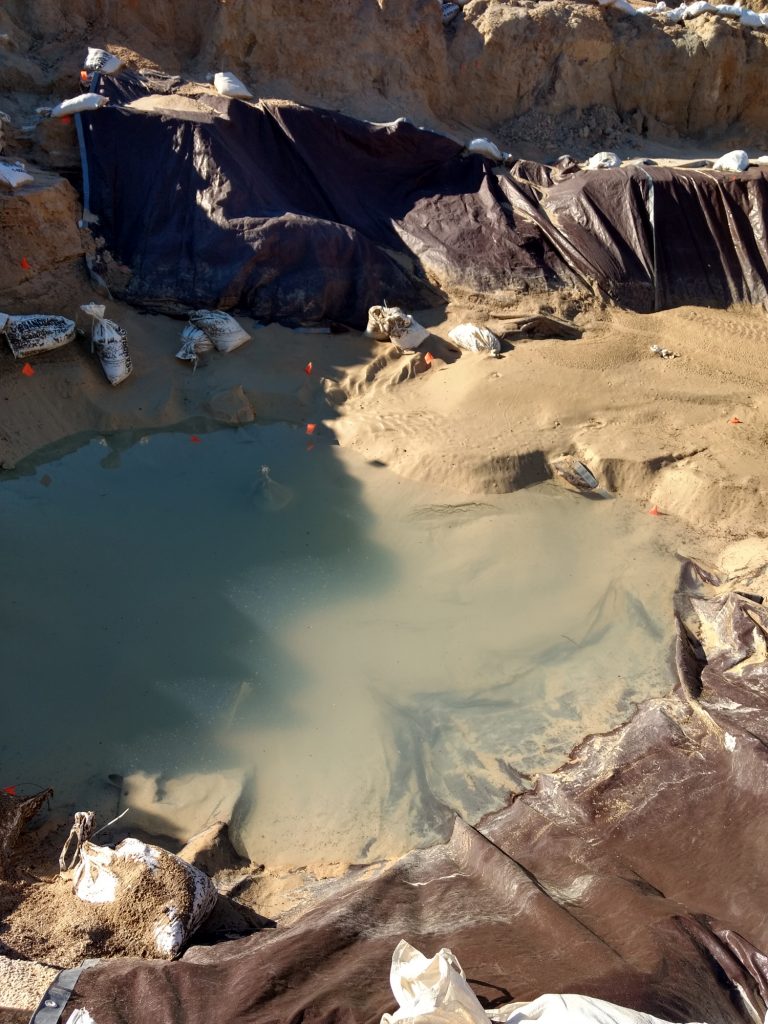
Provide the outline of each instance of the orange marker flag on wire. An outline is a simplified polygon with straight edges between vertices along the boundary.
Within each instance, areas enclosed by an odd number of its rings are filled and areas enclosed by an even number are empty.
[[[737,416],[733,416],[729,421],[729,424],[733,425],[737,425],[742,424],[743,420],[742,422]]]
[[[201,443],[201,439],[200,437],[196,435],[192,435],[189,440],[193,443]]]
[[[316,430],[316,423],[307,423],[306,428],[306,435],[313,435]]]
[[[305,374],[309,376],[312,372],[313,368],[313,363],[310,361],[305,365],[304,370]]]
[[[27,377],[32,377],[36,372],[32,366],[27,362],[22,368],[22,374]]]
[[[13,786],[4,787],[2,791],[7,794],[12,796],[16,796],[16,785],[11,785]]]
[[[427,366],[431,366],[434,360],[432,354],[429,352],[427,352],[424,357],[425,362]]]
[[[653,516],[659,516],[662,514],[659,509],[657,505],[653,505],[649,510],[649,514]]]
[[[23,270],[31,270],[31,266],[29,262],[26,257],[22,257],[20,261],[20,265]]]

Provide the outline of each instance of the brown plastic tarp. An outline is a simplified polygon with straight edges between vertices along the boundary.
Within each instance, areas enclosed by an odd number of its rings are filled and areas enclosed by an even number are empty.
[[[123,961],[99,965],[81,975],[70,1007],[86,1007],[98,1024],[246,1024],[372,1024],[394,1006],[387,979],[392,951],[402,937],[429,955],[446,945],[458,956],[476,993],[487,1007],[557,991],[587,994],[671,1020],[732,1024],[763,1019],[768,991],[768,938],[765,795],[768,785],[768,615],[758,599],[734,592],[715,576],[686,563],[679,595],[674,690],[668,698],[646,701],[627,724],[607,735],[589,738],[575,750],[568,764],[475,828],[459,820],[448,844],[412,853],[370,880],[345,883],[292,925],[219,946],[192,948],[178,963]]]

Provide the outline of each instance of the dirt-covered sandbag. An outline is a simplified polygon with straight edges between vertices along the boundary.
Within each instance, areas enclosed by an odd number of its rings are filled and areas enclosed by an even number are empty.
[[[0,791],[0,880],[6,880],[14,876],[12,856],[24,826],[39,811],[43,805],[54,793],[50,788],[29,797],[18,796],[6,790]]]
[[[125,380],[132,372],[132,363],[127,344],[127,335],[124,329],[114,322],[105,318],[105,306],[92,303],[80,307],[82,311],[93,318],[92,344],[108,380],[114,387]]]
[[[160,847],[146,844],[134,838],[126,838],[114,848],[103,847],[87,841],[82,844],[73,876],[73,891],[78,898],[103,912],[103,926],[113,945],[120,944],[124,933],[124,947],[145,956],[174,959],[216,905],[217,892],[213,882],[201,871]]]
[[[366,335],[377,340],[390,340],[400,348],[412,350],[418,348],[430,333],[411,316],[398,307],[374,306],[369,308]]]
[[[15,359],[25,359],[39,353],[54,350],[71,342],[76,334],[76,326],[73,321],[61,316],[40,314],[20,315],[8,315],[0,312],[0,333],[5,335]]]
[[[190,323],[204,333],[211,341],[218,351],[226,353],[233,351],[250,340],[250,334],[229,314],[222,311],[198,310],[190,313],[189,318]]]
[[[214,349],[213,343],[206,333],[191,323],[187,323],[183,329],[181,335],[182,346],[176,354],[177,359],[192,362],[194,368],[196,368],[199,356]]]
[[[501,352],[501,344],[499,338],[487,328],[470,323],[464,323],[456,326],[449,333],[448,338],[460,348],[472,352],[485,352],[497,357]]]

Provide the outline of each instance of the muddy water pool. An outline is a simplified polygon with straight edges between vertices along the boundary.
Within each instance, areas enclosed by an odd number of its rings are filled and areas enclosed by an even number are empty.
[[[0,671],[3,699],[0,786],[54,786],[59,811],[94,807],[103,820],[130,806],[125,824],[181,839],[214,817],[230,816],[238,839],[256,861],[290,865],[333,860],[374,860],[444,837],[456,811],[473,821],[528,783],[526,776],[556,767],[584,734],[613,727],[626,717],[636,701],[670,688],[671,599],[677,570],[671,527],[618,500],[589,500],[552,483],[516,493],[473,499],[409,481],[296,429],[276,424],[202,434],[174,433],[89,439],[72,452],[18,472],[0,485]]]

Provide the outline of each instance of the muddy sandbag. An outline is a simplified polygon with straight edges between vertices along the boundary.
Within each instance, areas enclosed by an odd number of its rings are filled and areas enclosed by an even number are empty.
[[[134,838],[126,838],[113,849],[87,841],[82,843],[73,875],[73,890],[78,899],[103,909],[105,929],[118,944],[125,932],[125,947],[147,957],[175,958],[215,906],[218,895],[213,882],[201,871],[160,847],[146,844]]]
[[[71,342],[76,335],[76,326],[74,322],[62,316],[41,314],[19,315],[13,316],[0,313],[0,334],[5,334],[14,357],[18,359],[25,359],[36,354],[57,349]]]
[[[12,856],[25,824],[34,817],[44,804],[54,793],[50,788],[29,797],[18,796],[8,791],[0,791],[0,881],[13,878],[15,873],[12,862]]]
[[[501,345],[499,339],[493,332],[486,328],[470,323],[464,323],[456,326],[449,333],[448,338],[463,350],[474,352],[486,352],[496,356],[500,355]]]
[[[190,313],[189,322],[208,337],[218,351],[226,353],[233,351],[251,339],[249,333],[229,314],[223,311],[199,310]]]
[[[105,318],[105,306],[92,303],[80,306],[82,311],[93,318],[92,343],[107,378],[112,385],[116,386],[126,379],[132,372],[132,363],[127,344],[127,335],[124,329],[114,322]]]

